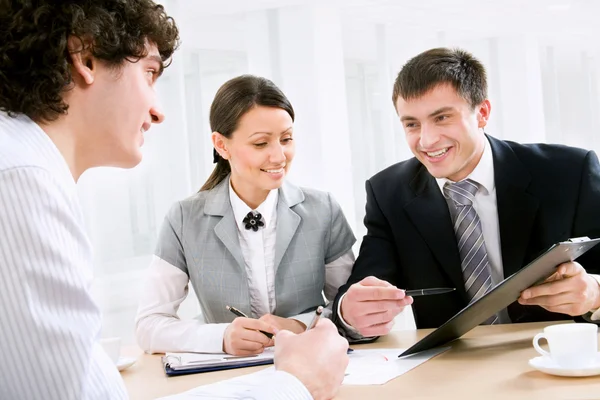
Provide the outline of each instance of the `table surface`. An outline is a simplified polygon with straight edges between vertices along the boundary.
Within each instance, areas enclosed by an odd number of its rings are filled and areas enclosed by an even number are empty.
[[[360,386],[342,386],[337,399],[384,399],[467,398],[480,399],[501,398],[588,399],[600,399],[600,377],[558,377],[539,372],[528,365],[528,360],[538,355],[532,345],[533,336],[551,323],[529,323],[486,326],[479,326],[453,343],[451,349],[384,385]],[[139,348],[131,347],[123,350],[123,356],[137,356],[137,363],[121,373],[132,400],[145,400],[178,393],[206,384],[257,371],[266,367],[255,367],[166,378],[159,355],[143,354]],[[351,346],[355,348],[407,348],[432,330],[397,331],[371,344]]]

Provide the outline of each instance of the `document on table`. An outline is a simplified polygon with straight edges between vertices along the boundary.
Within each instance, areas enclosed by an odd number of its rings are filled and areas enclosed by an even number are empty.
[[[432,349],[401,358],[397,357],[406,349],[358,349],[349,354],[349,363],[343,383],[345,385],[381,385],[409,371],[430,359],[450,349],[450,347]],[[196,388],[178,395],[164,397],[159,400],[189,400],[203,398],[233,398],[237,394],[248,390],[267,381],[269,375],[275,372],[274,366],[255,373],[245,375]]]
[[[409,371],[437,355],[451,348],[449,347],[436,348],[401,358],[397,357],[406,349],[372,349],[356,350],[349,354],[350,361],[346,371],[346,375],[343,382],[344,385],[378,385],[383,384]]]
[[[268,378],[276,372],[275,367],[270,367],[254,373],[244,375],[207,385],[201,386],[180,394],[164,397],[156,400],[184,400],[207,399],[227,399],[231,400],[246,397],[247,392],[257,388],[272,380]]]

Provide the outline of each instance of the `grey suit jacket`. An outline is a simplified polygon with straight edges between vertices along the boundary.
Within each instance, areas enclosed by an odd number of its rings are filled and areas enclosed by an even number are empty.
[[[226,305],[233,306],[251,316],[248,279],[229,196],[230,185],[228,177],[212,190],[200,192],[173,205],[166,217],[160,232],[155,255],[187,273],[199,300],[205,320],[208,324],[230,322],[236,317],[225,309]],[[293,316],[315,308],[324,303],[322,292],[325,282],[325,264],[332,262],[347,252],[356,240],[339,204],[326,192],[296,187],[286,181],[279,190],[277,209],[276,243],[274,264],[276,308],[274,314],[283,317]]]

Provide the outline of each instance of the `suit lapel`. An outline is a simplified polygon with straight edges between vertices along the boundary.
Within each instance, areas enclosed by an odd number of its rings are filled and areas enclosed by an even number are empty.
[[[458,252],[456,238],[447,204],[435,180],[427,171],[422,165],[410,185],[416,196],[404,208],[410,219],[425,241],[449,278],[465,300],[469,300],[465,290],[461,267],[460,257]],[[419,266],[409,266],[413,268],[419,268]]]
[[[236,223],[229,197],[229,177],[220,183],[208,194],[204,210],[206,214],[216,216],[222,216],[222,219],[215,225],[214,230],[215,234],[234,258],[241,270],[245,276],[245,265],[238,237]]]
[[[285,182],[279,190],[279,194],[277,208],[277,217],[276,240],[274,263],[274,271],[276,273],[284,255],[288,248],[300,224],[301,220],[300,216],[294,212],[291,208],[304,200],[304,195],[300,189],[290,183]]]
[[[528,171],[507,143],[488,136],[492,150],[494,162],[494,170],[500,239],[500,245],[502,252],[502,261],[505,279],[523,267],[524,256],[530,240],[531,232],[540,201],[526,191],[532,178]]]

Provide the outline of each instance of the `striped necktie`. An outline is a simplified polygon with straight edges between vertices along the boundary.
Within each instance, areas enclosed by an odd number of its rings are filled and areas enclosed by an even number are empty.
[[[474,181],[468,179],[455,183],[447,182],[444,186],[444,194],[452,200],[454,207],[449,207],[457,240],[466,292],[469,296],[472,302],[480,298],[492,288],[491,267],[489,263],[479,216],[473,206],[474,197],[479,188]],[[492,324],[497,322],[499,316],[493,316],[483,324]]]

